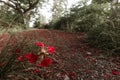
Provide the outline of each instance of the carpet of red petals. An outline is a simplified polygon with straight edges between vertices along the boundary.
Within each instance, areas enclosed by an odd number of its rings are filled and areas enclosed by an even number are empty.
[[[45,44],[54,46],[56,49],[55,53],[53,56],[54,62],[47,68],[44,69],[47,71],[40,71],[36,70],[36,73],[40,76],[45,78],[42,80],[120,80],[120,56],[116,57],[107,57],[105,52],[96,48],[90,47],[85,38],[85,34],[83,33],[70,33],[61,31],[53,30],[41,29],[39,30],[32,30],[20,32],[17,34],[16,32],[16,35],[21,34],[19,35],[24,35],[29,41],[30,39],[30,37],[34,37],[35,39],[40,38]],[[10,34],[5,34],[4,37],[1,37],[0,42],[0,48],[1,50],[3,46],[10,36],[8,35]],[[35,79],[37,80],[37,78]]]

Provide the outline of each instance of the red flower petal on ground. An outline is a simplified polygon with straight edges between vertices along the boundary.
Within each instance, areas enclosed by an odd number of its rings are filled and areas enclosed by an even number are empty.
[[[51,69],[48,71],[52,73],[52,72],[55,70]]]
[[[0,67],[4,66],[6,64],[5,60],[4,62],[0,63]]]
[[[86,58],[91,58],[92,56],[91,55],[87,55]]]
[[[28,53],[23,56],[28,59],[29,58],[31,58],[31,53]]]
[[[80,69],[82,67],[78,65],[79,66],[75,66],[75,68]]]
[[[73,71],[72,70],[69,74],[69,77],[75,77],[76,73]]]
[[[25,58],[27,58],[30,63],[36,63],[37,59],[38,61],[38,56],[32,53],[27,53],[26,55],[25,53]]]
[[[36,45],[40,47],[44,47],[45,45],[41,42],[36,42]]]
[[[40,73],[40,70],[38,69],[33,70],[36,72],[34,73]]]
[[[38,67],[42,66],[43,67],[47,67],[52,64],[52,59],[50,58],[45,58],[41,63],[37,65]]]
[[[25,57],[24,56],[20,56],[16,59],[19,61],[24,61]]]
[[[17,48],[14,53],[16,54],[20,54],[21,50]]]
[[[63,71],[61,74],[62,77],[64,77],[67,73]]]
[[[119,72],[115,70],[113,71],[112,72],[113,75],[118,75],[119,73]]]
[[[38,66],[36,67],[42,67],[41,63],[40,63],[36,65]]]
[[[105,76],[105,78],[109,78],[109,74],[106,73]]]
[[[94,62],[96,63],[98,61],[95,59],[91,61]]]
[[[48,51],[51,53],[49,54],[53,54],[55,52],[55,48],[53,46],[49,46],[48,49]]]

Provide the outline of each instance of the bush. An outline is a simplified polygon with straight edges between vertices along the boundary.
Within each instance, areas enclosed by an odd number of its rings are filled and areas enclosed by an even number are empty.
[[[118,53],[120,49],[120,41],[119,43],[120,39],[120,31],[116,28],[114,28],[110,25],[106,23],[102,24],[101,24],[96,27],[95,27],[92,29],[87,33],[88,37],[87,36],[88,41],[92,46],[97,47],[98,47],[105,50],[115,54],[116,52],[119,56],[120,54]]]

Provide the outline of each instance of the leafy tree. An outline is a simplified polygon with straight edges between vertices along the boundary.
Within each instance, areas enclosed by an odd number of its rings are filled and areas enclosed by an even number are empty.
[[[54,0],[52,11],[53,11],[52,18],[53,16],[53,21],[55,21],[59,19],[62,15],[62,14],[67,7],[67,0]]]
[[[18,23],[19,25],[19,23],[22,24],[27,24],[32,14],[34,14],[33,11],[34,13],[34,8],[35,10],[38,6],[36,5],[41,5],[44,0],[7,0],[9,1],[0,0],[0,3],[5,3],[3,4],[8,6],[8,10],[10,10],[5,13],[7,18],[8,16],[6,15],[10,14],[11,18],[12,16],[13,21]]]

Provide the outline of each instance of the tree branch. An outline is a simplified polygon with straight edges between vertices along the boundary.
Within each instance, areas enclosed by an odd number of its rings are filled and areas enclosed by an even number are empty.
[[[39,2],[39,0],[37,0],[37,1],[31,4],[30,5],[28,9],[24,9],[24,14],[28,12],[30,10],[34,8]],[[31,0],[29,0],[29,1],[30,1]]]
[[[0,2],[1,2],[10,7],[14,9],[16,9],[15,6],[7,2],[3,1],[0,0]]]
[[[21,6],[20,3],[18,3],[18,0],[17,0],[17,2],[14,2],[15,1],[9,0],[9,2],[5,2],[5,1],[0,0],[0,2],[4,3],[6,5],[16,10],[19,12],[23,14],[27,13],[29,11],[32,9],[39,3],[40,0],[37,0],[34,2],[32,3],[31,0],[28,0],[29,7],[26,9]],[[10,3],[10,2],[12,2]],[[23,11],[22,11],[23,10]]]

